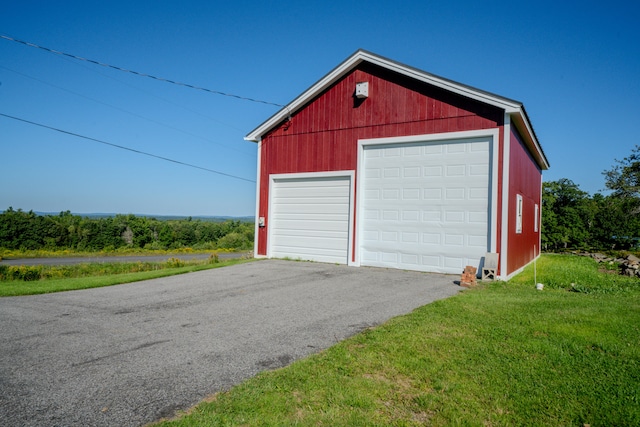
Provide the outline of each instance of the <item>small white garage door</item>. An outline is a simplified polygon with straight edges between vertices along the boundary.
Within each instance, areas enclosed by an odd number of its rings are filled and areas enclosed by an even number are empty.
[[[273,179],[271,193],[270,257],[297,259],[346,264],[348,260],[349,234],[349,218],[351,187],[351,178],[348,176],[284,179]]]
[[[466,265],[478,266],[488,249],[489,215],[490,138],[477,138],[463,140],[364,146],[363,213],[361,236],[360,260],[363,265],[460,274]]]

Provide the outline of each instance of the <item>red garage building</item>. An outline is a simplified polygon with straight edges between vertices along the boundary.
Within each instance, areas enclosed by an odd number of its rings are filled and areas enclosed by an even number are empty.
[[[536,258],[540,249],[540,215],[542,172],[549,166],[522,103],[445,79],[360,49],[282,109],[247,135],[246,140],[258,142],[258,171],[255,255],[259,257],[284,257],[361,266],[374,266],[459,274],[468,265],[481,268],[487,253],[499,253],[498,277],[508,278]]]

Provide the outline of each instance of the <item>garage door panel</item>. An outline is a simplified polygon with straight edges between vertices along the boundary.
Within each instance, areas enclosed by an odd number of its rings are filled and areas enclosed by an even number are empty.
[[[344,213],[344,207],[339,204],[317,204],[299,205],[291,203],[289,204],[283,204],[279,206],[283,213],[283,215],[313,215],[317,216],[320,209],[324,214],[329,215],[339,216],[343,218],[348,215]],[[344,202],[348,204],[348,200]]]
[[[287,230],[311,231],[316,230],[323,232],[335,231],[344,232],[344,220],[336,220],[332,221],[324,220],[320,220],[314,217],[309,216],[308,219],[291,219],[285,220],[281,218],[276,223],[271,226],[274,231]]]
[[[345,232],[344,229],[344,223],[340,221],[323,221],[317,220],[312,222],[308,221],[287,221],[286,225],[280,225],[281,221],[279,222],[277,226],[273,227],[273,231],[278,235],[286,236],[287,235],[310,235],[314,233],[337,233],[343,237]]]
[[[433,271],[437,270],[440,265],[442,265],[441,257],[436,255],[423,255],[421,259],[421,263],[425,268],[428,271]]]
[[[348,198],[325,197],[317,196],[319,197],[307,198],[300,197],[294,198],[274,198],[273,201],[279,205],[309,206],[327,206],[333,204],[337,204],[339,205],[343,203],[348,202]]]
[[[274,180],[272,190],[272,210],[270,220],[270,257],[299,259],[346,264],[348,260],[349,224],[349,211],[351,192],[351,179],[347,176],[340,177],[316,177]]]
[[[487,246],[487,236],[485,235],[468,235],[468,246],[472,247],[481,248],[486,248]]]
[[[334,201],[336,203],[342,202],[349,199],[341,194],[327,193],[315,187],[311,187],[305,191],[293,192],[289,191],[285,194],[281,195],[273,199],[280,203],[307,203],[314,204]],[[310,192],[319,194],[309,197]],[[344,191],[344,188],[339,190]]]
[[[466,145],[462,143],[449,143],[445,146],[446,150],[446,154],[458,154],[465,153],[467,149]]]
[[[333,251],[343,249],[343,244],[342,237],[311,236],[303,236],[287,235],[286,244],[275,244],[273,249],[294,248],[324,249]]]
[[[334,250],[322,247],[312,247],[305,245],[303,246],[284,246],[278,248],[282,255],[277,256],[280,258],[287,258],[305,260],[310,260],[320,262],[340,263],[344,263],[337,260],[342,259],[343,251],[336,249]]]
[[[320,188],[325,191],[331,189],[346,187],[349,187],[349,179],[343,179],[336,180],[335,177],[324,177],[310,178],[302,177],[300,178],[283,178],[278,180],[278,187],[281,189],[292,189],[296,190],[315,187]]]
[[[453,273],[459,273],[467,265],[475,265],[488,249],[489,191],[489,177],[490,173],[489,154],[490,143],[489,138],[448,142],[432,142],[364,147],[364,176],[362,186],[363,197],[360,252],[362,264],[367,265]]]
[[[432,251],[436,249],[441,245],[442,239],[442,234],[434,232],[422,232],[421,235],[421,242],[423,246],[430,246]]]
[[[341,206],[345,203],[348,203],[349,198],[324,197],[318,196],[320,197],[309,197],[287,198],[274,198],[273,201],[279,206],[290,205],[291,209],[297,207],[305,209],[309,207],[317,208],[325,208],[334,205]],[[309,192],[307,192],[308,197]]]
[[[469,170],[468,175],[471,176],[488,176],[489,170],[489,165],[487,164],[471,164],[473,165],[469,165]]]

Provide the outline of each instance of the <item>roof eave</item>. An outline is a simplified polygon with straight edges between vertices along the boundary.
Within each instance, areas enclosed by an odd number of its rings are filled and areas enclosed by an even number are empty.
[[[507,111],[517,110],[521,105],[518,101],[512,100],[446,79],[374,54],[365,50],[360,49],[353,54],[279,111],[249,133],[244,140],[256,142],[263,136],[288,117],[296,112],[309,101],[336,82],[361,63],[365,61],[399,73],[415,79],[472,99],[498,107]]]
[[[272,116],[249,133],[244,139],[248,141],[258,142],[260,138],[288,117],[295,113],[299,108],[337,81],[344,75],[361,63],[363,59],[357,57],[361,51],[358,51],[352,55],[328,73],[317,82]]]
[[[296,98],[249,133],[244,139],[248,141],[259,142],[263,136],[296,112],[312,99],[321,93],[363,62],[368,62],[420,81],[475,100],[494,106],[503,110],[509,115],[524,135],[527,144],[536,160],[542,169],[549,169],[549,164],[535,134],[522,103],[488,92],[431,74],[423,71],[360,49],[337,66]]]
[[[549,170],[550,165],[534,131],[523,104],[515,111],[506,111],[506,114],[509,114],[511,120],[519,130],[521,135],[531,154],[539,166],[543,170]]]

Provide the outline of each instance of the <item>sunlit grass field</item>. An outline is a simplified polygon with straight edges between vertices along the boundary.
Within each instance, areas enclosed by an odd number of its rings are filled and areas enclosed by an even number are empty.
[[[249,261],[248,259],[238,259],[220,260],[215,252],[208,259],[200,260],[183,260],[177,257],[173,257],[163,262],[119,262],[107,263],[97,262],[58,266],[16,266],[0,265],[0,297],[30,295],[108,286],[170,276],[208,269],[222,267]]]

